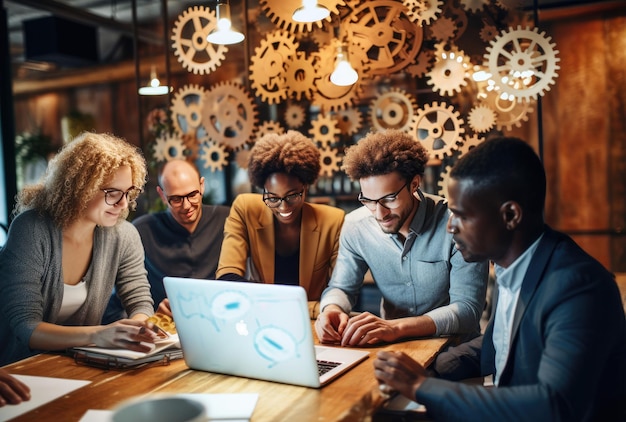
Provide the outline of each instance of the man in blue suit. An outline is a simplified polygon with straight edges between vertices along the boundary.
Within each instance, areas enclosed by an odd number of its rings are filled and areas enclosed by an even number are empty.
[[[383,393],[398,392],[426,406],[428,414],[435,420],[490,421],[626,421],[626,322],[619,292],[612,274],[586,253],[570,237],[546,227],[543,217],[546,188],[546,178],[542,163],[529,145],[516,138],[498,138],[484,142],[462,157],[451,171],[448,189],[451,214],[448,225],[458,249],[466,261],[493,260],[499,291],[494,315],[483,336],[441,354],[427,371],[407,355],[391,351],[379,353],[374,363],[375,373]],[[495,388],[456,382],[461,379],[493,375]]]

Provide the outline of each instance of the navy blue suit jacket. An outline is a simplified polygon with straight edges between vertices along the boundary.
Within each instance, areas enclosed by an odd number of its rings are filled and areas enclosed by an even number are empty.
[[[624,421],[626,400],[626,322],[619,292],[613,275],[580,248],[567,236],[547,228],[538,246],[523,281],[513,321],[511,347],[498,387],[491,388],[448,381],[491,374],[495,372],[495,352],[492,340],[493,320],[488,326],[483,336],[441,354],[431,368],[442,379],[428,378],[417,391],[416,400],[426,406],[430,415],[438,420],[489,421]]]

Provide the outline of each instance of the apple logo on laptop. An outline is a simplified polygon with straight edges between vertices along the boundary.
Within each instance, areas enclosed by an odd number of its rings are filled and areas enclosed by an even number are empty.
[[[247,336],[249,333],[248,329],[247,324],[244,320],[241,320],[235,324],[236,331],[239,335],[243,336]]]

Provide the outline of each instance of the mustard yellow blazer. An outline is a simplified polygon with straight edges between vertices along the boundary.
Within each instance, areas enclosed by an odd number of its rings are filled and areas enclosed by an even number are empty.
[[[261,194],[238,194],[234,201],[224,227],[224,238],[220,255],[216,277],[231,273],[266,283],[273,283],[275,271],[275,248],[274,219],[271,210],[264,204]],[[340,232],[344,218],[344,211],[335,207],[305,202],[302,209],[302,217],[300,241],[299,274],[300,285],[307,291],[308,301],[319,301],[322,292],[327,285],[338,254]]]

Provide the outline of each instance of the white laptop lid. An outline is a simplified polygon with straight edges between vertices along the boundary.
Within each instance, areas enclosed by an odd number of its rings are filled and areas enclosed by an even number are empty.
[[[319,388],[368,356],[369,352],[351,349],[316,346],[325,353],[324,360],[349,360],[323,376],[321,382],[318,372],[306,294],[302,287],[296,286],[165,277],[164,282],[181,344],[185,361],[190,368],[206,371]],[[335,354],[343,355],[338,358]]]

